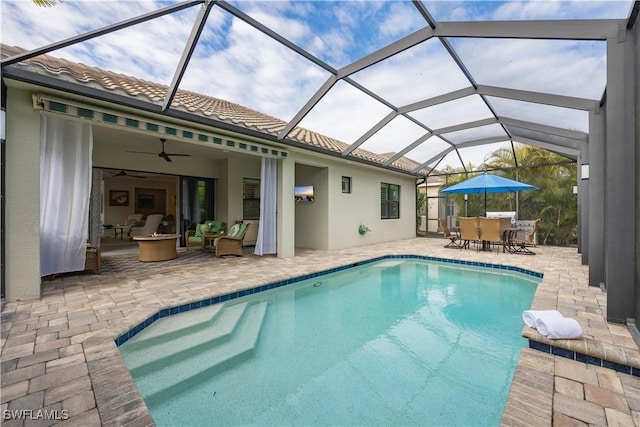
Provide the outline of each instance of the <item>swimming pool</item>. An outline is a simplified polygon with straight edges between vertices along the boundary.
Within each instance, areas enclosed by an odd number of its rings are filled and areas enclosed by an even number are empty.
[[[196,310],[159,320],[119,347],[157,425],[498,425],[519,355],[526,342],[520,335],[522,326],[521,312],[529,307],[539,279],[513,272],[410,259],[387,259],[314,278],[299,283]]]

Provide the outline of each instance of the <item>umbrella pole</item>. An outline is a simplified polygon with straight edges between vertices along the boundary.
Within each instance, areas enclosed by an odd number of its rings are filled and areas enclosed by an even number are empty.
[[[487,194],[486,189],[485,187],[484,194],[484,217],[488,216],[487,215],[486,207],[487,203]]]

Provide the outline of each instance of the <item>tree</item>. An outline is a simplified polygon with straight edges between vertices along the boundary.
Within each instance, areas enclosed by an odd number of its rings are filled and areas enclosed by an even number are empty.
[[[499,149],[489,154],[485,159],[485,168],[500,176],[534,185],[538,190],[515,193],[499,193],[487,194],[487,206],[490,211],[516,211],[516,196],[518,200],[518,218],[523,219],[534,219],[538,218],[542,220],[538,228],[538,241],[543,244],[562,246],[575,244],[575,231],[577,227],[577,200],[572,188],[577,183],[577,171],[575,163],[555,153],[532,146],[518,145],[513,152],[510,148]],[[484,195],[469,194],[467,204],[468,216],[484,216]],[[447,168],[445,172],[451,174],[448,178],[448,185],[452,185],[470,178],[481,172],[466,174],[463,169]],[[464,212],[465,202],[463,194],[450,195],[460,212]],[[515,168],[514,151],[519,163]],[[469,165],[466,170],[474,170],[473,166]]]

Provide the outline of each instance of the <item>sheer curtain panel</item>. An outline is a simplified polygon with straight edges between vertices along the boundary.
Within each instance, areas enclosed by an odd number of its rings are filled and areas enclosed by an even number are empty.
[[[88,232],[89,205],[92,176],[91,156],[92,152],[92,127],[88,124],[64,120],[55,117],[41,116],[40,185],[40,218],[41,276],[67,272],[84,270]]]
[[[263,157],[261,163],[261,183],[260,214],[260,223],[254,252],[258,255],[269,254],[275,254],[277,251],[277,224],[276,220],[277,200],[277,159]]]

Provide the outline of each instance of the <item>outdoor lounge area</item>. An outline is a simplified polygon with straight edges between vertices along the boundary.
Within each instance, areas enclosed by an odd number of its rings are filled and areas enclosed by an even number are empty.
[[[127,257],[135,259],[135,254],[105,257],[102,264],[121,263],[123,269],[114,273],[68,275],[45,283],[42,300],[6,303],[2,313],[2,394],[3,408],[19,405],[25,409],[68,408],[69,424],[86,426],[151,425],[152,420],[114,343],[114,339],[162,308],[178,306],[210,297],[381,256],[408,254],[518,266],[526,259],[526,268],[545,274],[532,303],[532,309],[555,309],[579,321],[584,331],[583,339],[550,341],[523,325],[523,335],[538,342],[554,345],[554,355],[531,349],[522,350],[501,425],[563,425],[567,424],[640,426],[640,349],[625,326],[605,322],[607,294],[599,288],[587,286],[587,267],[581,265],[578,254],[571,248],[538,247],[536,257],[505,257],[495,253],[444,249],[442,239],[417,238],[329,252],[298,250],[293,258],[247,256],[239,258],[218,258],[204,251],[188,251],[201,257],[198,262],[175,264],[180,258],[149,269],[146,263],[127,263]],[[575,352],[606,361],[610,365],[632,367],[634,376],[562,357],[566,352]],[[252,270],[252,275],[233,274],[239,271]],[[14,422],[6,421],[2,424],[9,426]]]

